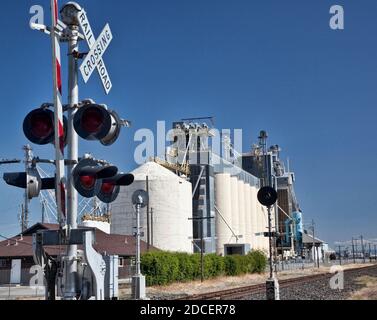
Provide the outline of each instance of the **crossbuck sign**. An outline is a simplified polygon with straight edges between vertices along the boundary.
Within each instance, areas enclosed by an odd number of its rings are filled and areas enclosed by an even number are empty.
[[[90,49],[90,50],[80,67],[80,71],[83,77],[85,83],[87,83],[92,74],[95,69],[97,69],[103,85],[106,94],[110,94],[109,93],[112,87],[112,83],[103,60],[103,56],[113,38],[111,30],[107,23],[99,37],[96,40],[93,33],[86,13],[84,9],[79,13],[79,18],[80,26],[84,34],[86,40]]]

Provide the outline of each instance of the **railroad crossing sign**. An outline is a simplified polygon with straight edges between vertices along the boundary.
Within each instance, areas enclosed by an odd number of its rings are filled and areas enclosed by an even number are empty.
[[[79,23],[84,35],[90,49],[90,50],[80,67],[80,71],[83,77],[85,83],[87,83],[92,74],[95,69],[97,69],[103,85],[106,94],[110,94],[109,93],[112,87],[112,83],[109,75],[103,60],[103,56],[113,38],[111,30],[107,23],[99,37],[96,40],[93,33],[88,19],[87,14],[83,8],[79,14]]]

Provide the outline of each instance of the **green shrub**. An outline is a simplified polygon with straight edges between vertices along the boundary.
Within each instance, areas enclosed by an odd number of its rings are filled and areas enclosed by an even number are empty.
[[[249,252],[247,256],[249,257],[250,261],[250,268],[249,272],[254,273],[261,273],[265,271],[267,264],[267,258],[265,254],[263,252],[259,250],[257,250]]]
[[[156,251],[143,254],[141,258],[141,268],[142,272],[146,277],[147,286],[156,285],[166,285],[175,282],[185,282],[200,279],[201,275],[201,254],[195,254],[179,253],[173,252]],[[215,278],[223,275],[230,276],[236,276],[251,273],[260,273],[264,271],[267,263],[266,255],[260,251],[253,251],[245,256],[236,255],[223,257],[215,254],[208,254],[204,256],[204,278],[207,279]]]

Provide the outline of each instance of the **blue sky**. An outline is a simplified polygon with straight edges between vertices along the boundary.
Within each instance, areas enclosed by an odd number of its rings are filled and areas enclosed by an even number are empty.
[[[94,74],[86,86],[80,78],[80,99],[89,97],[114,108],[124,117],[133,121],[133,128],[124,130],[118,142],[109,149],[95,143],[80,141],[80,154],[89,151],[96,156],[116,163],[123,171],[134,169],[133,153],[137,143],[133,142],[134,132],[141,127],[155,130],[157,120],[173,121],[182,118],[215,115],[217,128],[243,128],[244,151],[247,151],[261,129],[269,131],[271,144],[278,144],[283,148],[282,158],[289,157],[297,179],[296,192],[305,215],[306,223],[315,218],[319,236],[330,242],[347,239],[362,234],[367,238],[376,237],[377,171],[372,169],[377,160],[376,142],[377,134],[376,118],[377,94],[377,1],[255,0],[137,0],[117,1],[82,0],[80,4],[86,8],[95,34],[99,35],[106,22],[110,24],[114,38],[104,58],[114,86],[109,96],[104,95],[98,76]],[[22,157],[22,146],[27,142],[21,127],[25,115],[43,102],[51,100],[51,51],[48,37],[29,29],[29,8],[36,3],[45,7],[46,22],[50,20],[48,0],[6,0],[2,2],[3,14],[0,24],[3,33],[0,54],[0,98],[3,115],[0,119],[0,158]],[[17,215],[23,192],[0,183],[0,233],[10,235],[18,230]],[[335,31],[329,28],[329,8],[335,4],[343,5],[345,10],[345,31]],[[42,157],[53,157],[53,146],[34,147],[35,153]],[[33,200],[32,222],[38,221],[40,214],[39,201]],[[0,167],[0,173],[20,170],[18,166]],[[63,71],[66,67],[66,48],[63,44]]]

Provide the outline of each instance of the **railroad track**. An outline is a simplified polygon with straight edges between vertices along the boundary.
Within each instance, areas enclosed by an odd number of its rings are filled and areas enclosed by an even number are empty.
[[[260,284],[240,287],[236,288],[193,295],[188,296],[177,299],[178,300],[234,300],[242,298],[249,295],[258,294],[264,293],[266,289],[265,282]],[[334,275],[330,273],[322,273],[324,274],[319,274],[294,278],[279,280],[280,289],[282,289],[302,284],[306,284],[314,281],[321,280],[329,280]],[[344,274],[350,274],[357,273],[361,271],[366,271],[372,269],[377,270],[377,264],[372,266],[362,267],[344,270]]]

